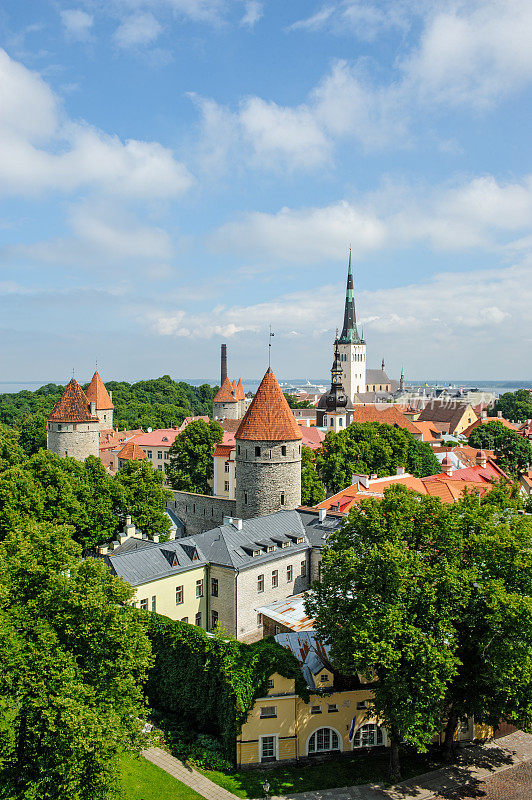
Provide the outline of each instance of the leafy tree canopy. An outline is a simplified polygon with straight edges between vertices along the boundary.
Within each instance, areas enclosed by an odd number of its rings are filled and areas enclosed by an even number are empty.
[[[515,478],[527,470],[529,465],[532,465],[532,446],[530,442],[513,430],[509,429],[501,421],[491,421],[474,428],[468,439],[468,444],[473,447],[493,449],[499,466]]]
[[[16,527],[31,520],[70,524],[74,530],[74,537],[83,547],[90,547],[111,539],[122,526],[126,514],[130,514],[135,524],[148,535],[167,533],[170,523],[164,512],[168,491],[163,488],[163,476],[147,462],[133,462],[114,476],[110,476],[99,459],[91,456],[83,463],[71,458],[60,458],[50,451],[41,450],[28,459],[18,445],[16,432],[10,431],[4,436],[0,431],[0,538],[4,537]]]
[[[330,538],[323,558],[321,583],[316,584],[307,611],[316,617],[317,630],[331,643],[333,663],[346,674],[360,673],[376,677],[374,708],[391,732],[392,777],[399,773],[398,744],[403,741],[423,750],[447,716],[446,741],[451,745],[459,716],[474,716],[477,722],[496,723],[500,718],[529,723],[532,713],[532,697],[529,689],[532,676],[532,553],[532,523],[529,516],[516,514],[521,503],[513,488],[500,484],[478,502],[478,498],[467,495],[456,504],[444,506],[439,499],[421,496],[399,485],[386,490],[383,501],[368,499],[352,510],[344,526]]]
[[[176,438],[169,451],[169,465],[166,470],[167,480],[174,489],[205,494],[212,494],[211,483],[214,469],[213,454],[215,445],[223,440],[223,430],[220,424],[215,421],[206,422],[201,420],[190,423]]]
[[[316,467],[329,492],[336,492],[352,484],[352,473],[365,474],[376,474],[380,477],[395,474],[397,467],[403,467],[410,473],[418,477],[439,473],[440,466],[429,445],[417,440],[407,431],[402,428],[375,422],[369,423],[353,423],[339,433],[329,431],[326,435],[323,445],[317,456]]]
[[[114,416],[114,425],[125,429],[172,427],[181,424],[186,416],[208,415],[212,414],[212,400],[217,388],[206,384],[197,387],[183,382],[177,382],[167,375],[160,378],[133,383],[110,381],[106,382],[106,388],[113,392]],[[59,399],[65,387],[54,384],[48,384],[33,392],[26,390],[16,393],[8,393],[0,394],[0,423],[16,428],[25,433],[21,443],[28,454],[35,453],[39,446],[45,446],[42,432],[37,417],[46,419],[54,405]],[[87,383],[82,388],[87,389]],[[40,438],[37,431],[41,431]]]
[[[507,392],[502,395],[489,413],[494,415],[500,411],[505,419],[516,422],[520,421],[522,422],[532,418],[532,394],[527,390],[521,389],[514,392]]]
[[[300,401],[293,395],[285,393],[284,395],[290,408],[295,409],[306,409],[311,408],[311,404],[308,400]]]
[[[303,445],[302,450],[302,461],[301,465],[302,469],[301,478],[301,501],[303,505],[313,506],[319,503],[325,499],[326,494],[324,485],[318,474],[316,467],[316,451]]]
[[[73,542],[68,526],[30,522],[9,533],[0,548],[0,758],[0,795],[7,800],[109,800],[118,796],[117,758],[123,750],[138,751],[143,743],[142,726],[145,713],[142,686],[151,662],[150,645],[135,610],[128,605],[133,589],[112,575],[101,560],[91,559],[81,562],[81,547]]]

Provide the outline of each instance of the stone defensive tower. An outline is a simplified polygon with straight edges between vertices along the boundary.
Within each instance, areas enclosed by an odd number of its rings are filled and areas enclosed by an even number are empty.
[[[98,372],[96,370],[85,394],[89,404],[95,402],[96,413],[100,422],[100,430],[113,430],[113,414],[114,406],[112,402],[112,395],[107,390]]]
[[[236,516],[245,519],[268,514],[281,510],[293,510],[301,504],[301,445],[302,435],[274,374],[269,367],[235,435],[236,444],[235,467],[236,501]]]
[[[90,403],[78,382],[72,378],[59,401],[54,407],[48,419],[47,426],[47,448],[62,457],[71,456],[83,462],[90,454],[99,457],[99,436],[100,420],[96,413],[95,402]]]

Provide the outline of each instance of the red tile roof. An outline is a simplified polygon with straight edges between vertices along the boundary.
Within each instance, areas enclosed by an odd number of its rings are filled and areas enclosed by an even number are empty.
[[[234,437],[234,435],[238,429],[240,425],[241,421],[240,419],[223,419],[220,424],[225,433],[232,433]]]
[[[395,406],[391,405],[383,408],[374,404],[355,404],[353,408],[353,422],[361,423],[368,422],[377,422],[382,424],[395,425],[403,428],[414,435],[421,436],[421,431],[406,417]]]
[[[321,447],[325,438],[325,432],[316,427],[310,426],[305,426],[301,425],[300,429],[302,436],[302,444],[307,447],[314,450]]]
[[[147,456],[143,449],[137,444],[131,441],[126,443],[122,450],[118,454],[118,458],[122,460],[142,460],[147,458]]]
[[[236,390],[236,399],[241,400],[245,399],[245,394],[241,378],[239,378],[239,379]]]
[[[517,425],[501,417],[486,417],[476,421],[463,431],[464,436],[469,436],[474,429],[479,426],[491,422],[499,422],[505,427],[511,430],[517,430]]]
[[[227,402],[237,402],[237,399],[234,395],[233,385],[227,376],[222,385],[214,397],[213,400],[214,403]]]
[[[259,441],[288,441],[301,440],[302,436],[300,427],[296,421],[273,372],[269,367],[235,435],[236,440],[241,439]]]
[[[72,378],[63,393],[63,394],[52,410],[48,418],[48,422],[99,422],[98,417],[91,414],[90,404],[85,394],[76,379]]]
[[[109,394],[98,372],[96,370],[85,394],[89,402],[95,402],[97,410],[112,410],[114,407]]]
[[[235,444],[225,444],[217,444],[215,448],[213,456],[216,457],[220,457],[229,458],[231,454],[235,449]]]

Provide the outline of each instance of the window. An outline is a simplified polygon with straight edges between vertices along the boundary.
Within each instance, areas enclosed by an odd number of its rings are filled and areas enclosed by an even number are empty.
[[[320,681],[323,682],[328,682],[329,680],[329,676],[327,673],[323,673],[320,677]]]
[[[201,612],[197,612],[195,616],[195,625],[199,627],[203,626],[202,625],[202,614]]]
[[[285,494],[283,493],[281,493],[280,498],[280,504],[283,505],[284,505],[285,501]]]
[[[274,687],[274,681],[271,677],[268,681],[268,687],[269,689],[273,689]]]
[[[152,596],[151,603],[151,608],[152,612],[155,612],[156,610],[156,596]]]
[[[60,424],[57,425],[57,429],[58,431],[62,430],[62,425]]]
[[[196,598],[200,598],[203,597],[204,592],[203,587],[203,579],[201,579],[196,581]]]
[[[240,450],[240,445],[237,446],[237,451],[238,455],[240,455],[241,449]]]
[[[148,599],[146,598],[140,600],[140,608],[143,609],[148,610]]]
[[[328,704],[328,713],[335,713],[339,711],[338,706],[336,703],[334,704]]]
[[[157,457],[160,461],[161,460],[163,456],[162,455],[162,451],[158,451],[157,453]]]
[[[168,452],[165,452],[164,455],[164,459],[167,460],[169,459],[169,455]]]
[[[332,728],[321,728],[314,732],[310,738],[308,744],[308,754],[323,752],[339,750],[339,736]]]
[[[366,702],[365,700],[361,701],[358,701],[356,706],[357,710],[362,710],[366,708],[367,707]]]
[[[188,617],[183,617],[181,620],[181,622],[186,623],[188,623]]]
[[[383,729],[374,724],[367,724],[360,727],[356,732],[353,742],[353,748],[379,746],[384,744]]]
[[[229,473],[229,464],[227,461],[224,466],[224,469],[225,473]]]
[[[176,605],[182,604],[184,601],[184,589],[183,585],[176,587]]]
[[[274,630],[275,635],[281,634],[280,633],[280,626],[277,624],[276,623]]]
[[[273,706],[265,706],[260,708],[260,718],[277,718],[277,707]]]
[[[211,595],[214,597],[218,597],[218,579],[216,578],[211,578]]]
[[[293,569],[292,565],[288,565],[286,569],[287,575],[287,582],[291,582],[293,579]]]
[[[263,574],[259,575],[258,574],[257,583],[257,591],[261,594],[264,590],[264,575]]]
[[[158,468],[159,471],[162,471],[163,468],[161,464],[159,464],[157,468]]]
[[[306,576],[307,572],[307,567],[306,560],[305,560],[301,562],[301,576]]]
[[[152,457],[152,451],[150,450],[148,450],[146,451],[147,457],[151,459]]]
[[[257,557],[261,555],[261,551],[259,550],[253,550],[252,555],[254,556],[252,557]]]
[[[229,491],[229,481],[225,480],[227,481],[224,481],[224,489],[225,491]]]
[[[340,428],[343,424],[343,419],[340,417],[338,421],[339,426]]]
[[[257,615],[257,626],[259,626],[260,627],[263,623],[262,615],[263,614],[259,613]]]
[[[272,588],[277,588],[278,584],[278,570],[274,570],[272,571],[271,580],[271,584]]]
[[[276,761],[276,736],[264,736],[260,738],[261,746],[261,762]]]
[[[321,706],[319,705],[313,705],[315,706],[311,706],[311,714],[321,714],[322,712]]]
[[[244,493],[244,504],[246,504],[247,506],[248,501],[248,497],[247,493]]]
[[[274,551],[275,550],[275,546],[273,545],[268,545],[267,548],[267,552],[269,553]]]
[[[286,548],[290,546],[290,542],[289,541],[285,541],[283,542],[282,543],[282,548]]]
[[[258,446],[256,446],[255,449],[255,455],[256,457],[260,457],[261,453],[261,448]]]
[[[287,450],[285,445],[281,446],[281,452],[282,456],[286,456]]]
[[[211,629],[214,630],[218,622],[218,619],[219,615],[217,611],[213,610],[211,612]]]

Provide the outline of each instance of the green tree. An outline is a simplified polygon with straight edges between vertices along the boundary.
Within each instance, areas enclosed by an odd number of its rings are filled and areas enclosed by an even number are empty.
[[[145,706],[142,687],[151,663],[150,646],[137,612],[129,604],[133,590],[119,579],[113,577],[103,561],[92,559],[81,561],[81,547],[73,542],[68,526],[30,523],[9,534],[0,548],[0,714],[0,795],[8,800],[109,800],[118,796],[118,757],[122,751],[138,751],[145,740],[142,731]]]
[[[215,421],[206,422],[201,420],[190,423],[175,440],[169,452],[169,466],[167,470],[167,480],[174,489],[205,494],[212,494],[211,484],[214,469],[213,454],[215,445],[223,440],[223,430],[219,423]]]
[[[155,470],[150,462],[146,461],[130,461],[115,475],[115,480],[120,490],[120,503],[123,513],[131,515],[134,523],[143,532],[150,536],[157,534],[165,536],[170,528],[170,521],[165,512],[166,503],[172,496],[170,491],[164,488],[164,477],[162,472]]]
[[[0,473],[7,468],[24,463],[26,459],[24,451],[19,440],[19,433],[11,429],[4,425],[0,425]]]
[[[441,467],[429,445],[417,440],[403,428],[372,422],[370,423],[353,423],[340,433],[328,432],[316,461],[317,469],[329,492],[336,492],[352,484],[352,473],[365,474],[376,474],[381,477],[396,473],[397,467],[403,467],[409,472],[418,477],[438,473]]]
[[[489,413],[494,415],[498,412],[501,412],[504,418],[514,422],[523,421],[532,418],[532,394],[527,390],[521,389],[514,392],[508,392],[503,394],[495,404]]]
[[[28,414],[18,426],[19,434],[19,442],[27,455],[31,455],[37,452],[41,448],[46,448],[47,443],[46,438],[46,417],[41,413]]]
[[[446,688],[456,669],[456,658],[450,643],[453,639],[453,616],[462,591],[452,557],[455,536],[447,509],[436,499],[417,495],[399,485],[385,492],[384,500],[367,500],[350,513],[347,523],[332,536],[323,555],[321,583],[314,584],[307,610],[316,620],[317,632],[331,643],[331,661],[341,673],[353,675],[360,674],[374,680],[372,710],[387,728],[391,746],[390,770],[393,781],[400,776],[399,745],[404,742],[423,751],[439,727]]]
[[[312,407],[308,400],[302,401],[297,400],[297,398],[293,395],[285,393],[284,396],[290,408],[295,409],[307,409]]]
[[[527,470],[532,463],[532,444],[515,431],[508,428],[500,421],[491,421],[474,428],[468,439],[468,444],[472,447],[486,447],[494,450],[497,461],[501,468],[515,478]]]
[[[308,447],[302,446],[302,460],[301,465],[302,469],[301,478],[301,501],[303,505],[309,506],[313,506],[325,499],[326,494],[324,485],[319,476],[316,467],[316,452]]]

